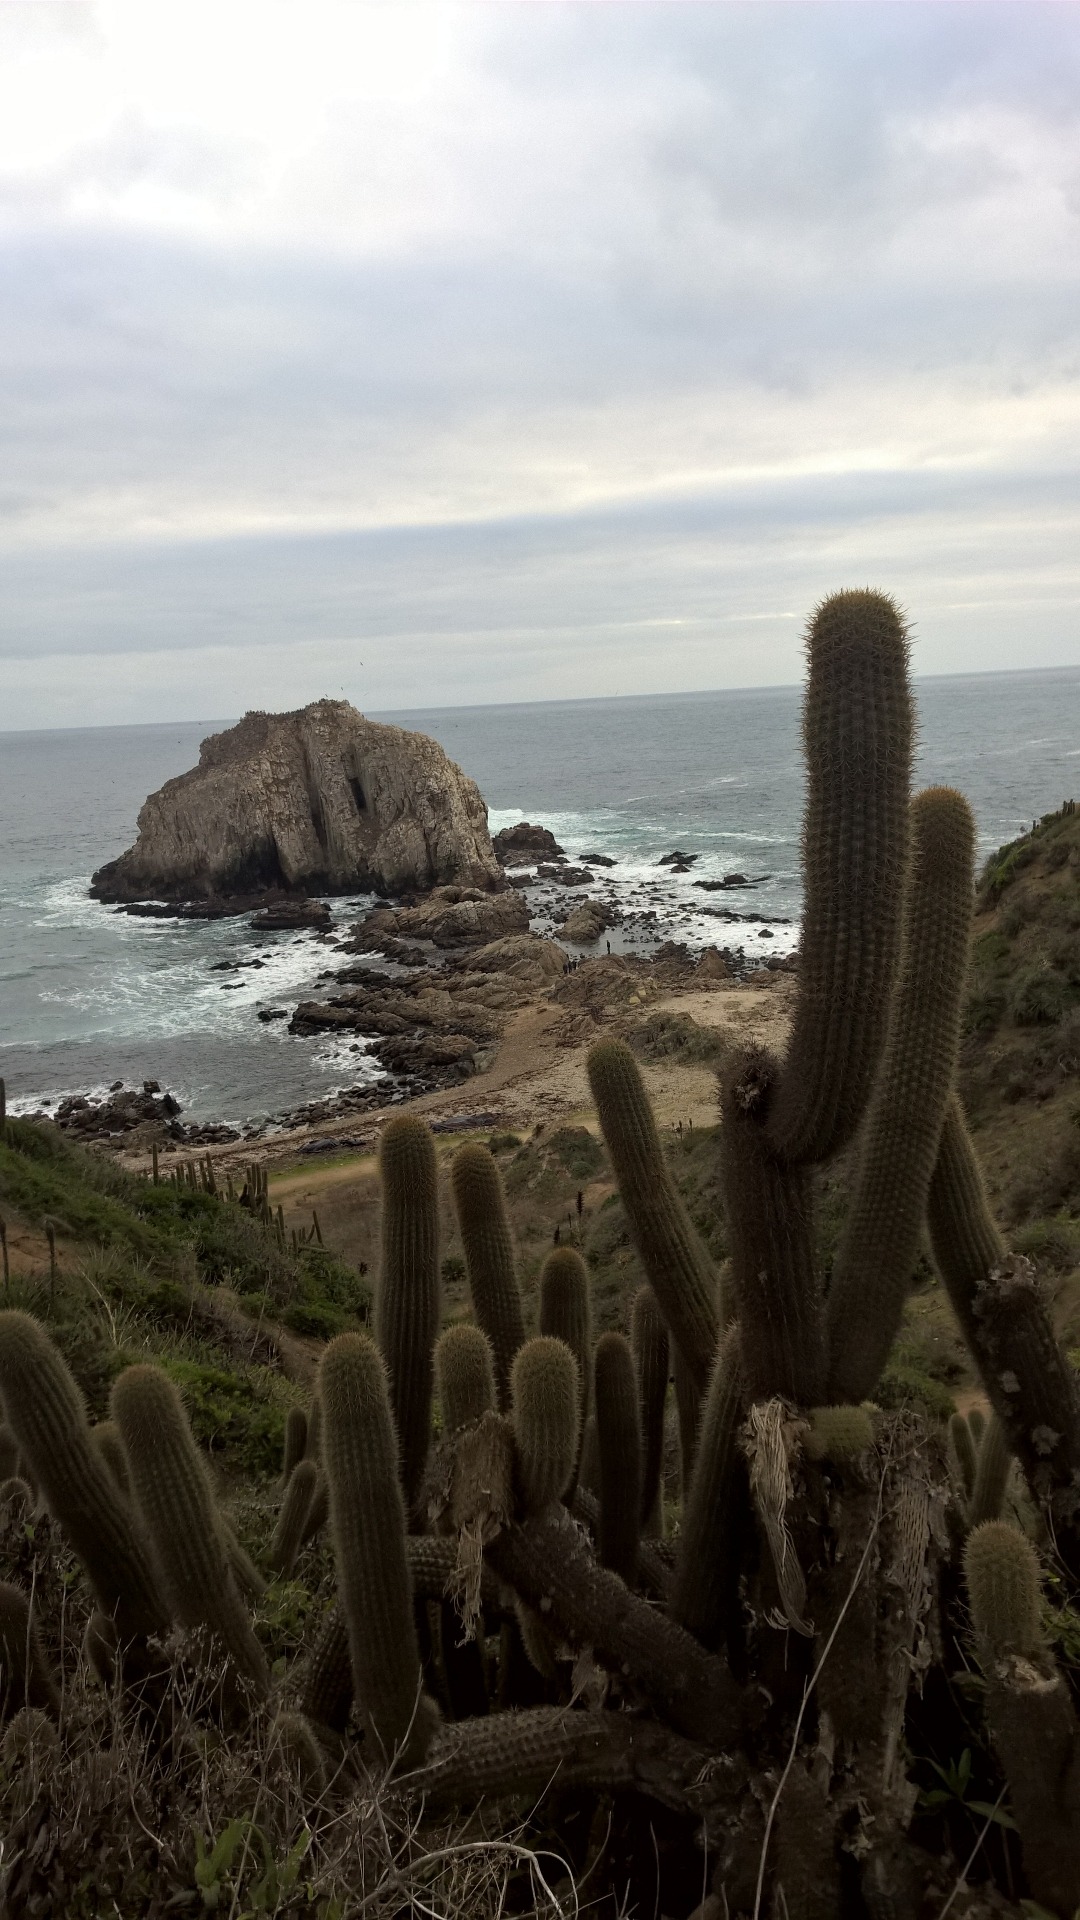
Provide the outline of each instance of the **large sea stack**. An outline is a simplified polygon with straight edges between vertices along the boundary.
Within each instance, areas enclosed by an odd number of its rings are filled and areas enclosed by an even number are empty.
[[[394,895],[447,883],[491,889],[505,884],[488,835],[486,807],[478,788],[430,737],[368,720],[346,701],[324,700],[281,715],[251,711],[237,725],[202,742],[199,765],[151,794],[140,811],[136,844],[94,874],[91,891],[104,901],[202,900],[272,891],[340,893],[372,889]]]

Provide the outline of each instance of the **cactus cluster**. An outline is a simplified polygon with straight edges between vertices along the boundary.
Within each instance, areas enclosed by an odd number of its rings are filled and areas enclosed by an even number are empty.
[[[1080,1582],[1080,1385],[1056,1341],[1030,1265],[1008,1254],[991,1216],[954,1085],[972,903],[974,835],[966,803],[946,788],[909,797],[913,717],[904,621],[884,595],[833,595],[811,620],[804,732],[808,763],[803,939],[790,1037],[781,1058],[747,1045],[726,1061],[720,1086],[719,1179],[728,1259],[719,1271],[679,1192],[631,1048],[605,1036],[588,1059],[598,1117],[647,1283],[625,1307],[623,1329],[594,1336],[587,1264],[561,1246],[543,1264],[535,1312],[525,1298],[498,1165],[486,1147],[469,1143],[452,1155],[450,1179],[474,1318],[440,1330],[441,1206],[435,1140],[420,1118],[395,1116],[381,1133],[382,1254],[374,1333],[342,1333],[324,1350],[312,1409],[288,1416],[278,1522],[266,1566],[288,1576],[311,1536],[328,1522],[337,1592],[273,1725],[284,1762],[308,1795],[353,1792],[357,1765],[394,1770],[401,1792],[430,1807],[552,1792],[550,1816],[597,1847],[589,1871],[632,1911],[637,1863],[660,1874],[644,1904],[683,1916],[700,1900],[704,1858],[718,1911],[805,1920],[938,1910],[911,1827],[909,1699],[930,1655],[983,1668],[988,1734],[1009,1794],[1031,1897],[1065,1918],[1080,1904],[1080,1738],[1068,1682],[1052,1660],[1036,1546],[1002,1516],[1014,1458],[1066,1582]],[[0,1468],[30,1478],[84,1567],[94,1598],[86,1655],[118,1687],[176,1627],[196,1631],[237,1670],[249,1706],[274,1693],[251,1616],[261,1581],[226,1524],[176,1391],[159,1369],[133,1366],[113,1386],[113,1425],[93,1430],[64,1361],[34,1320],[0,1314]],[[994,1412],[952,1420],[952,1480],[923,1416],[874,1404],[925,1231]],[[0,1590],[0,1713],[56,1713],[56,1683],[24,1597]],[[831,1269],[821,1253],[817,1170],[850,1147],[851,1201]],[[664,1508],[676,1424],[682,1493],[674,1540]],[[923,1690],[919,1740],[951,1690]]]

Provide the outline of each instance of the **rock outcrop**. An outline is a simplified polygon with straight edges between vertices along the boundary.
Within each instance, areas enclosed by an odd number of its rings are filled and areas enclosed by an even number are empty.
[[[505,885],[488,833],[486,807],[477,787],[428,736],[369,721],[346,701],[323,700],[289,714],[248,713],[239,724],[202,742],[198,767],[164,785],[143,804],[136,845],[93,875],[92,893],[107,901],[190,900],[247,894],[263,889],[339,894],[372,889],[392,895],[452,883],[483,890]]]
[[[534,865],[537,860],[552,860],[564,857],[562,849],[549,829],[526,821],[522,821],[500,831],[494,836],[493,845],[497,859],[504,866]]]
[[[521,894],[510,889],[500,894],[488,894],[477,889],[448,886],[435,888],[427,899],[415,906],[375,909],[354,928],[346,948],[359,952],[380,952],[391,958],[400,959],[402,942],[426,940],[443,949],[485,944],[528,931],[529,917],[527,904]]]

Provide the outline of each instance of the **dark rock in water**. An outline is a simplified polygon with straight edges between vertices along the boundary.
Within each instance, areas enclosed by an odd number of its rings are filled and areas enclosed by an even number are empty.
[[[124,1089],[122,1081],[113,1084],[106,1099],[94,1102],[82,1095],[69,1096],[59,1102],[52,1118],[59,1128],[80,1138],[103,1138],[130,1133],[145,1126],[153,1133],[168,1132],[176,1126],[176,1118],[182,1110],[179,1102],[169,1092],[161,1095],[157,1081],[147,1081],[141,1089]]]
[[[718,891],[749,888],[763,884],[773,877],[769,874],[752,878],[740,873],[732,873],[715,880],[695,880],[693,884],[695,888],[706,891]]]
[[[696,862],[700,856],[696,854],[688,854],[678,850],[674,850],[660,857],[657,864],[664,867],[669,867],[679,871],[685,871]]]
[[[288,1009],[264,1009],[259,1011],[257,1016],[260,1021],[266,1023],[288,1018]]]
[[[493,837],[492,844],[496,858],[502,866],[533,864],[538,859],[551,860],[565,857],[553,834],[547,828],[524,821],[502,830]]]
[[[248,922],[253,930],[268,931],[328,928],[331,924],[331,914],[329,906],[322,900],[301,898],[290,901],[279,902],[260,911]]]
[[[582,853],[579,857],[584,864],[609,868],[615,867],[618,863],[613,857],[600,853]]]
[[[91,891],[102,900],[124,902],[201,902],[212,916],[239,908],[220,904],[247,895],[255,906],[266,891],[394,894],[451,882],[493,889],[504,884],[487,829],[485,804],[476,786],[431,738],[368,720],[345,701],[324,700],[288,714],[249,713],[237,726],[203,741],[198,767],[167,783],[143,804],[136,845],[95,873]]]

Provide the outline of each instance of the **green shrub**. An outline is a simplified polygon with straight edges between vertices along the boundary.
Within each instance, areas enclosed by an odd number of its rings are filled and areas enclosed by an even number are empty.
[[[1010,999],[1010,1011],[1014,1023],[1021,1026],[1056,1023],[1067,1010],[1072,998],[1067,980],[1044,963],[1022,973],[1017,981]]]

